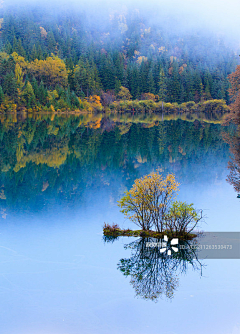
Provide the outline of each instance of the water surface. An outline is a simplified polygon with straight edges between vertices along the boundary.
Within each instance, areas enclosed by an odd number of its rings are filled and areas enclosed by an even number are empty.
[[[121,238],[113,243],[104,243],[102,236],[103,223],[117,223],[122,227],[134,228],[119,211],[117,203],[126,189],[130,188],[135,179],[157,169],[164,174],[175,173],[177,180],[181,183],[179,199],[194,204],[196,208],[203,209],[207,217],[202,227],[207,231],[239,231],[239,200],[234,189],[226,180],[229,171],[227,167],[230,156],[229,146],[224,139],[223,133],[232,135],[234,129],[222,127],[214,122],[190,121],[180,119],[157,121],[126,119],[114,120],[110,117],[102,116],[74,116],[51,116],[3,121],[0,126],[0,204],[1,216],[0,253],[1,329],[4,334],[23,334],[134,333],[204,333],[233,334],[240,333],[240,305],[239,260],[205,260],[202,276],[189,265],[185,274],[178,276],[178,283],[171,300],[164,294],[160,295],[157,302],[136,297],[136,291],[130,281],[130,277],[125,277],[117,267],[120,260],[130,258],[131,250],[123,248],[125,244],[132,242],[133,238]]]

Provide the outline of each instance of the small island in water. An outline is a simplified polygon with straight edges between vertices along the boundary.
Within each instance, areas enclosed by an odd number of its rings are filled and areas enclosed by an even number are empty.
[[[131,189],[125,192],[125,194],[118,203],[123,214],[140,228],[139,230],[122,229],[116,224],[109,225],[105,223],[103,229],[103,233],[105,237],[116,238],[120,236],[149,237],[162,239],[165,236],[173,238],[178,238],[184,240],[190,240],[198,236],[194,231],[198,224],[203,218],[202,210],[198,210],[194,209],[193,204],[187,204],[186,202],[176,201],[173,199],[179,189],[179,183],[176,182],[174,174],[168,174],[165,178],[157,171],[138,179],[136,179]]]

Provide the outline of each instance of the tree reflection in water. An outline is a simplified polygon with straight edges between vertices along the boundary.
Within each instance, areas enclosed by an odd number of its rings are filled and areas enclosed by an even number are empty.
[[[161,244],[158,239],[152,238],[140,238],[124,246],[127,249],[131,249],[131,257],[129,258],[121,259],[118,264],[118,269],[126,276],[130,276],[130,283],[135,290],[136,296],[148,300],[157,301],[159,297],[165,296],[168,298],[173,298],[175,290],[177,289],[179,282],[179,275],[186,273],[190,266],[195,270],[199,270],[202,276],[202,265],[199,261],[195,249],[197,243],[196,239],[189,241],[179,241],[178,252],[174,252],[170,255],[165,252],[160,252]],[[110,242],[114,242],[113,238],[109,239],[105,237],[105,241]]]
[[[181,182],[193,183],[197,180],[211,182],[222,169],[228,158],[228,145],[224,142],[222,137],[223,129],[220,124],[208,123],[198,120],[191,122],[179,119],[175,120],[168,119],[162,122],[157,115],[119,115],[111,114],[61,115],[45,115],[40,113],[24,119],[19,113],[18,119],[12,119],[10,115],[0,115],[0,212],[4,211],[7,215],[18,211],[31,212],[52,211],[56,205],[73,209],[83,203],[93,190],[96,194],[96,189],[109,189],[111,196],[116,202],[119,198],[119,189],[130,188],[134,180],[153,170],[160,169],[165,177],[169,173],[174,173]],[[225,133],[229,133],[229,129],[225,129]]]
[[[236,121],[237,126],[237,130],[233,134],[225,132],[222,135],[225,142],[229,145],[231,154],[231,157],[228,163],[228,168],[230,171],[228,177],[227,175],[227,180],[233,187],[236,192],[238,192],[238,196],[236,197],[240,198],[240,117],[239,115]]]
[[[229,167],[230,172],[227,178],[227,181],[232,185],[233,185],[235,191],[238,192],[238,198],[240,198],[240,136],[239,134],[231,138],[228,135],[227,140],[230,145],[230,150],[233,156],[232,157],[228,164],[228,169]]]

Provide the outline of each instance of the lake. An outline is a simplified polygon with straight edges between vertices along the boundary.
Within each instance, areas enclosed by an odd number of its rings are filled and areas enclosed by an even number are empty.
[[[204,211],[205,219],[201,226],[202,230],[210,232],[239,232],[239,210],[240,204],[233,186],[226,181],[229,172],[228,165],[231,155],[225,136],[234,136],[235,127],[223,127],[213,120],[189,120],[176,117],[172,119],[124,115],[120,116],[100,115],[61,115],[9,116],[1,119],[0,128],[0,251],[1,333],[8,334],[113,334],[131,333],[196,334],[240,334],[240,268],[238,259],[215,259],[202,260],[202,272],[188,263],[183,271],[169,265],[158,283],[150,280],[159,278],[155,267],[148,265],[148,276],[124,275],[120,264],[129,264],[136,255],[137,271],[142,261],[137,248],[125,246],[136,242],[135,238],[120,238],[113,242],[104,242],[102,232],[104,223],[116,223],[123,228],[135,228],[119,210],[117,203],[126,189],[130,188],[135,179],[156,170],[163,174],[174,173],[180,185],[179,199],[187,202]]]

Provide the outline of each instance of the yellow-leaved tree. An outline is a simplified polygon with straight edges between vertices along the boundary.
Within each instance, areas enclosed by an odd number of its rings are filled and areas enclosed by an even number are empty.
[[[176,182],[174,174],[168,174],[165,179],[159,172],[153,172],[148,175],[136,180],[130,190],[125,192],[125,196],[119,201],[119,205],[122,209],[121,211],[131,220],[144,230],[150,230],[154,226],[158,232],[162,232],[165,228],[165,218],[169,210],[173,197],[176,193],[180,184]]]
[[[128,88],[121,86],[120,89],[119,93],[117,95],[118,99],[121,100],[131,100],[132,97],[128,89]]]
[[[130,190],[125,192],[125,196],[119,201],[119,205],[122,209],[121,211],[131,220],[145,231],[149,231],[153,226],[156,232],[170,232],[171,234],[184,236],[192,232],[202,218],[202,210],[195,210],[193,204],[189,204],[179,201],[173,201],[174,197],[179,189],[179,183],[176,182],[174,174],[168,174],[165,178],[158,172],[153,172],[148,175],[136,180]]]
[[[60,57],[54,56],[53,53],[51,57],[47,57],[46,60],[39,60],[37,59],[32,62],[28,64],[28,68],[29,72],[35,76],[39,81],[43,80],[43,81],[46,86],[54,88],[57,84],[62,86],[65,87],[67,86],[68,78],[67,70],[64,61],[59,58]]]
[[[23,72],[21,66],[17,63],[15,67],[15,76],[17,83],[18,88],[21,89],[22,89],[23,85],[24,87],[23,76]]]

